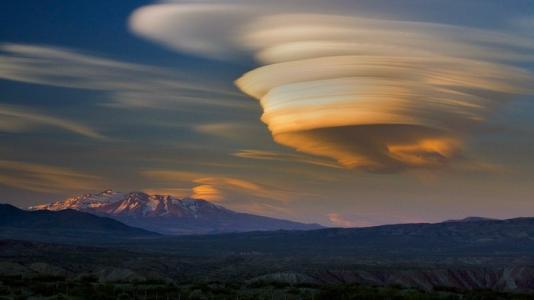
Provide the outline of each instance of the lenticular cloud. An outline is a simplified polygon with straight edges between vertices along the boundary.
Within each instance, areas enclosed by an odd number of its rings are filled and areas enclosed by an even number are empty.
[[[140,8],[132,17],[131,26],[137,33],[179,50],[221,59],[250,55],[261,65],[237,79],[236,84],[243,92],[259,100],[263,110],[262,121],[267,124],[275,141],[304,153],[331,158],[348,168],[361,168],[373,171],[391,171],[417,167],[441,167],[461,152],[466,133],[472,126],[484,121],[512,96],[532,92],[533,77],[529,71],[520,67],[521,63],[534,61],[534,40],[508,33],[442,24],[363,17],[344,12],[343,7],[334,7],[326,14],[289,5],[287,1],[281,7],[253,2],[218,2],[210,3],[167,3]]]

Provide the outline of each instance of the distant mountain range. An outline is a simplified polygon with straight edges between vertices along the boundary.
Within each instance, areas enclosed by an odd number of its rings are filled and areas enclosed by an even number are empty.
[[[306,230],[323,228],[317,224],[307,224],[245,213],[236,212],[204,200],[188,198],[182,199],[167,195],[151,195],[141,192],[120,193],[108,190],[100,193],[80,195],[52,203],[30,207],[31,210],[42,210],[57,211],[70,209],[115,219],[129,225],[164,234],[178,235],[183,234],[197,234],[235,232],[281,230]]]
[[[516,218],[504,220],[478,220],[435,223],[396,224],[362,228],[328,228],[306,231],[281,231],[238,233],[212,235],[180,236],[164,238],[164,242],[153,243],[150,247],[159,251],[185,255],[234,255],[238,253],[249,253],[275,255],[297,255],[301,257],[360,257],[370,261],[383,261],[387,258],[400,262],[408,262],[409,258],[416,264],[427,259],[434,262],[444,262],[442,257],[498,257],[509,265],[515,258],[519,260],[523,257],[534,257],[534,218]],[[129,249],[137,247],[134,243]]]
[[[51,211],[23,211],[9,205],[0,205],[0,274],[20,275],[61,271],[76,276],[89,273],[101,280],[135,281],[141,278],[158,278],[223,281],[258,281],[333,285],[350,283],[380,285],[403,285],[431,291],[435,288],[460,289],[489,289],[534,292],[534,218],[519,218],[504,220],[489,220],[482,218],[469,218],[452,222],[387,225],[363,228],[329,228],[305,231],[271,231],[180,236],[158,235],[127,226],[111,219],[73,210]]]
[[[158,236],[158,234],[141,229],[128,226],[118,221],[109,218],[101,217],[86,213],[69,209],[58,211],[25,211],[8,204],[0,204],[0,237],[24,239],[29,240],[58,240],[72,242],[80,241],[105,240],[113,239],[118,237],[127,238],[145,238]]]

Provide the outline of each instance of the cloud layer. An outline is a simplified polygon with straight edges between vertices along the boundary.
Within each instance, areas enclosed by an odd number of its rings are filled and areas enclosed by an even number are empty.
[[[190,105],[211,105],[247,109],[247,105],[239,100],[239,93],[218,86],[214,83],[202,84],[190,74],[184,74],[157,67],[120,61],[84,53],[69,49],[49,46],[22,44],[0,44],[0,79],[71,88],[94,90],[110,93],[111,105],[123,107],[142,107],[179,109]]]
[[[39,164],[27,162],[8,160],[0,160],[0,185],[4,185],[24,190],[47,193],[60,193],[69,192],[92,191],[101,189],[103,184],[102,179],[96,176],[86,174],[56,166],[45,164]]]
[[[139,34],[178,50],[220,59],[234,59],[247,53],[261,65],[235,81],[243,92],[259,100],[263,110],[262,121],[267,124],[275,141],[304,153],[331,158],[343,166],[378,172],[386,172],[412,168],[428,168],[441,167],[459,154],[469,129],[486,120],[514,95],[532,93],[534,80],[530,71],[519,67],[520,63],[533,61],[534,41],[528,37],[510,33],[444,24],[363,17],[340,2],[312,1],[314,5],[303,5],[298,1],[247,2],[233,1],[170,2],[140,8],[131,17],[131,28]]]

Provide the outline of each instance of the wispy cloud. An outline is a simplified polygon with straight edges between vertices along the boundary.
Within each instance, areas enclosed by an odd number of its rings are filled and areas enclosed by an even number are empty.
[[[103,140],[107,138],[98,132],[91,128],[76,122],[53,116],[24,107],[18,106],[0,104],[0,131],[9,132],[17,132],[28,131],[35,127],[46,126],[56,127],[65,130],[90,138]]]
[[[268,215],[278,216],[282,215],[294,217],[292,212],[276,199],[269,201],[261,201],[266,199],[259,199],[255,197],[258,187],[253,183],[233,178],[201,178],[196,180],[195,185],[189,188],[164,188],[146,189],[143,191],[150,194],[171,195],[182,198],[191,197],[197,199],[202,199],[221,204],[241,212],[245,212]],[[189,185],[189,183],[181,183],[174,181],[171,183],[178,184]],[[246,187],[252,185],[251,189]],[[281,196],[279,194],[273,196]]]
[[[265,186],[267,185],[256,183],[251,181],[238,178],[223,176],[218,176],[216,177],[210,176],[194,179],[195,183],[206,186],[210,186],[222,191],[244,193],[259,198],[280,202],[287,201],[290,199],[291,191],[284,190],[279,187]],[[221,194],[221,199],[224,199]]]
[[[0,160],[0,184],[7,186],[25,190],[47,193],[62,193],[67,191],[72,192],[99,190],[102,185],[101,178],[64,168],[51,165],[31,163],[19,161],[5,160]]]
[[[194,126],[194,130],[199,133],[212,136],[245,143],[254,143],[259,136],[266,133],[266,129],[262,128],[262,124],[258,122],[234,122],[216,122],[200,124]]]
[[[181,51],[222,59],[248,54],[262,66],[243,75],[235,82],[243,92],[259,100],[263,110],[262,121],[267,124],[275,141],[304,153],[335,159],[341,166],[377,172],[388,172],[414,168],[441,168],[459,156],[471,128],[483,122],[504,103],[516,95],[533,93],[534,78],[529,70],[518,67],[518,63],[534,61],[534,39],[520,33],[485,30],[472,27],[407,20],[393,20],[377,17],[365,17],[357,11],[350,15],[351,6],[343,2],[313,1],[314,5],[303,6],[297,1],[222,1],[171,1],[141,8],[132,15],[131,27],[136,33]]]
[[[192,182],[194,179],[205,176],[203,173],[187,171],[165,170],[157,169],[152,170],[145,170],[141,172],[142,175],[149,178],[153,178],[169,182],[174,182],[178,183],[183,182]]]
[[[109,93],[112,102],[103,104],[121,107],[141,107],[182,109],[187,106],[202,105],[223,106],[244,109],[249,109],[253,106],[242,99],[242,95],[215,82],[206,83],[190,74],[184,74],[158,67],[124,62],[83,53],[70,49],[49,46],[22,44],[0,44],[0,78],[17,81],[70,88],[97,90]]]
[[[219,202],[223,201],[224,198],[223,193],[220,189],[213,185],[203,184],[196,186],[192,188],[192,193],[191,197],[197,199],[204,199],[213,202]]]
[[[277,186],[269,185],[257,182],[252,180],[223,175],[198,172],[187,172],[168,170],[145,170],[141,174],[147,178],[152,185],[160,187],[145,189],[157,192],[168,192],[171,194],[182,197],[190,197],[208,200],[209,201],[222,203],[226,206],[242,211],[267,214],[288,213],[284,207],[291,201],[300,197],[309,196],[304,192],[297,192]]]
[[[271,151],[250,149],[243,149],[232,154],[238,157],[245,158],[263,160],[269,160],[287,162],[295,162],[308,164],[331,168],[342,168],[337,164],[324,160],[311,158],[304,155],[281,153]]]
[[[187,197],[191,195],[191,189],[189,188],[148,188],[143,190],[145,193],[153,195],[171,195],[176,197],[183,198]]]
[[[258,198],[262,198],[277,201],[286,201],[292,192],[258,183],[249,180],[216,174],[212,174],[199,172],[194,172],[167,170],[146,170],[141,172],[142,175],[164,184],[185,185],[187,184],[191,186],[191,195],[198,195],[194,197],[203,198],[209,200],[216,200],[221,201],[225,198],[223,194],[236,192],[245,193]]]

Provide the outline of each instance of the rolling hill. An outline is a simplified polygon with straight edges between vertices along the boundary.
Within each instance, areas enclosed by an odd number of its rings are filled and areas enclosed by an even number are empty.
[[[0,237],[31,240],[75,242],[78,241],[96,241],[127,238],[144,238],[157,236],[158,234],[141,229],[128,226],[118,221],[111,219],[69,209],[57,211],[25,211],[8,204],[0,204]]]

